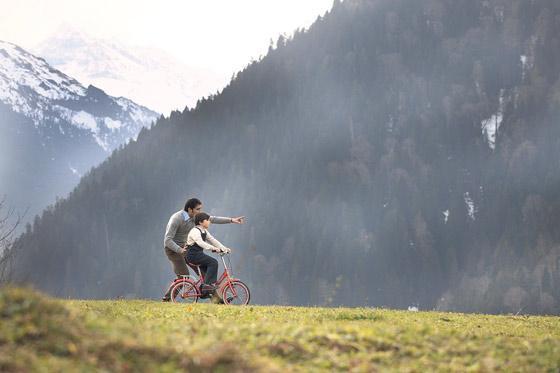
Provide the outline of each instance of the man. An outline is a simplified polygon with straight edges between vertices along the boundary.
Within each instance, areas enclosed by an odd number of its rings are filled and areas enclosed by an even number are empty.
[[[195,227],[194,215],[202,211],[202,202],[196,198],[190,198],[185,204],[184,209],[173,214],[170,218],[166,228],[164,243],[164,249],[167,256],[171,262],[175,273],[178,277],[188,275],[189,271],[186,263],[185,256],[187,251],[186,246],[187,237],[191,229]],[[214,224],[244,224],[245,216],[234,217],[236,218],[211,216],[209,221]],[[170,301],[171,286],[161,300],[164,301]]]

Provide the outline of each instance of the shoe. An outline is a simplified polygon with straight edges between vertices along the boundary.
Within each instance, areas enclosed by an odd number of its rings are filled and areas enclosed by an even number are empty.
[[[206,299],[210,297],[215,293],[216,287],[212,285],[206,284],[202,284],[201,289],[201,294],[200,298],[202,299]]]
[[[213,292],[216,290],[216,286],[208,284],[202,284],[201,289],[202,291]]]
[[[164,297],[160,300],[163,302],[170,302],[171,300],[171,299],[167,297]]]
[[[214,304],[224,304],[224,302],[222,298],[215,293],[214,293],[211,299],[211,302]]]

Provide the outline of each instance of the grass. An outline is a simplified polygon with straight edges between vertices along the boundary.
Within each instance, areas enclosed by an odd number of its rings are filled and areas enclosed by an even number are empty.
[[[560,367],[560,317],[500,316],[431,312],[414,312],[364,308],[317,308],[254,306],[238,307],[208,304],[182,305],[139,300],[95,301],[72,301],[54,300],[27,289],[4,288],[0,293],[0,371],[91,371],[178,371],[330,371],[335,370],[382,371],[558,371]]]

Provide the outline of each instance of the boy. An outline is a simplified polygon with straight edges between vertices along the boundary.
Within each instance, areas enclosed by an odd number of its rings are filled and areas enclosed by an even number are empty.
[[[232,251],[223,245],[210,234],[207,230],[211,224],[210,217],[207,213],[201,212],[194,216],[195,227],[191,229],[188,235],[186,244],[188,248],[186,260],[193,264],[199,265],[201,270],[204,274],[204,283],[201,287],[202,298],[207,298],[215,289],[214,284],[217,280],[218,260],[203,253],[204,250],[221,253],[228,253]]]

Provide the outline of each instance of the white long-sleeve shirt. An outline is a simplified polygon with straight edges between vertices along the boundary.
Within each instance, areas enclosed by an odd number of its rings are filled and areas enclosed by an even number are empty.
[[[189,217],[186,211],[182,210],[172,215],[168,223],[165,234],[164,242],[164,246],[180,254],[182,248],[186,242],[186,239],[191,229],[195,226],[194,222],[194,218]],[[212,224],[227,224],[232,222],[232,218],[227,217],[210,216],[210,220]]]
[[[226,250],[227,248],[210,234],[207,230],[199,226],[195,226],[197,227],[192,228],[188,234],[186,244],[190,246],[196,243],[197,245],[205,250],[212,251]],[[206,243],[202,238],[201,231],[206,233]]]

